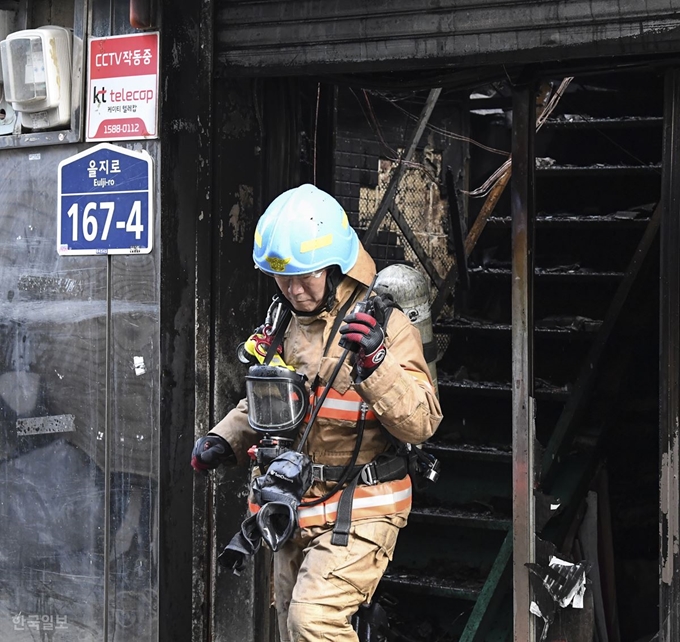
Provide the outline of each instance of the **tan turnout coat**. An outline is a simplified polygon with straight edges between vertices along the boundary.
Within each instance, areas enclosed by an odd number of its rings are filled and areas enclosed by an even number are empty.
[[[341,396],[356,397],[355,392],[368,404],[372,413],[367,421],[357,464],[367,463],[388,448],[387,440],[380,428],[379,423],[395,437],[403,442],[421,443],[433,435],[441,420],[441,412],[423,353],[419,332],[399,309],[395,309],[390,316],[386,330],[386,357],[377,369],[361,384],[353,384],[350,358],[346,359],[332,387]],[[319,373],[322,387],[326,384],[343,350],[338,344],[339,335],[329,338],[335,320],[348,298],[362,299],[375,274],[375,263],[361,246],[357,262],[338,286],[333,308],[314,316],[293,316],[283,338],[283,359],[299,373],[306,374],[311,383]],[[356,442],[357,420],[319,416],[315,422],[304,449],[314,463],[343,466],[349,462]],[[241,465],[249,463],[247,450],[260,439],[248,424],[245,398],[211,430],[228,441]],[[326,484],[314,483],[307,496],[320,496],[329,488]],[[323,355],[328,344],[328,354]]]

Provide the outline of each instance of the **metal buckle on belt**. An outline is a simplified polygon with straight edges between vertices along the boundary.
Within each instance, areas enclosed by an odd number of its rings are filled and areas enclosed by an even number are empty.
[[[326,481],[325,476],[324,464],[312,464],[312,473],[314,481],[324,482]]]
[[[371,486],[380,482],[375,471],[375,466],[373,462],[371,462],[363,467],[360,473],[361,482],[365,485]]]

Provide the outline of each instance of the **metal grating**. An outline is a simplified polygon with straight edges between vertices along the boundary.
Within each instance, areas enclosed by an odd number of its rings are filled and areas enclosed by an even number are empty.
[[[442,160],[441,153],[430,148],[416,152],[412,166],[407,169],[398,187],[395,202],[416,237],[442,277],[447,273],[454,261],[448,247],[448,209],[447,201],[441,198],[439,185]],[[379,159],[378,183],[375,188],[361,186],[360,190],[359,209],[359,227],[364,228],[368,226],[377,209],[397,163],[391,160]],[[403,261],[419,270],[430,280],[422,265],[390,213],[388,214],[379,229],[387,243],[378,243],[378,248],[371,247],[372,253],[379,263],[383,260],[393,263],[399,261],[384,247],[385,255],[381,255],[382,245],[391,245],[390,240],[398,247],[403,249]],[[438,293],[435,285],[431,282],[431,299]]]
[[[398,186],[394,201],[414,234],[442,277],[448,273],[454,261],[449,245],[448,230],[448,203],[441,195],[440,188],[442,161],[441,153],[429,147],[416,151],[412,164],[405,172]],[[438,292],[406,238],[390,213],[386,216],[379,229],[377,241],[371,245],[370,250],[379,270],[389,264],[404,262],[419,270],[430,282],[430,303],[434,300]],[[366,228],[377,210],[397,163],[386,159],[378,159],[378,184],[374,188],[361,186],[359,201],[359,228]],[[435,335],[439,356],[444,353],[450,342],[450,335]],[[453,311],[446,308],[444,315],[452,315]]]

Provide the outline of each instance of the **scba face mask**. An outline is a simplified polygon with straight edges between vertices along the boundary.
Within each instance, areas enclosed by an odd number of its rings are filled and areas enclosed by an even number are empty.
[[[265,474],[255,479],[252,486],[254,502],[262,507],[257,514],[257,523],[262,537],[273,551],[278,551],[290,537],[298,525],[297,510],[302,498],[312,484],[313,478],[311,461],[307,455],[294,451],[286,451],[270,463]]]
[[[264,365],[255,365],[250,367],[246,379],[246,390],[248,405],[248,418],[250,426],[256,431],[272,436],[294,437],[299,427],[304,420],[308,410],[310,393],[306,385],[307,377],[283,367]]]
[[[254,480],[252,488],[254,501],[260,508],[256,514],[252,515],[243,522],[241,529],[232,539],[218,558],[219,563],[239,575],[243,568],[245,556],[253,555],[259,550],[261,541],[265,541],[272,551],[276,552],[282,548],[298,527],[297,511],[303,497],[313,483],[312,463],[308,456],[300,452],[289,450],[276,457],[269,465],[267,472]]]

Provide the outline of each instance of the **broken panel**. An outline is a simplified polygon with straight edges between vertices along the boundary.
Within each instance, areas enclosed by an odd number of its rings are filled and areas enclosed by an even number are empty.
[[[59,147],[34,152],[5,150],[0,156],[0,360],[0,640],[61,639],[155,640],[157,636],[158,432],[158,280],[153,255],[111,258],[104,256],[60,257],[56,249],[57,164],[83,148]]]

